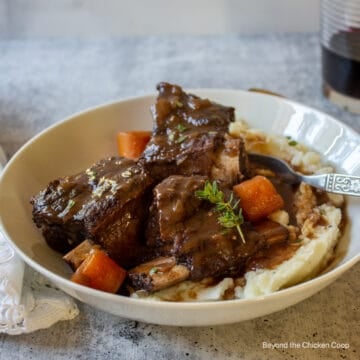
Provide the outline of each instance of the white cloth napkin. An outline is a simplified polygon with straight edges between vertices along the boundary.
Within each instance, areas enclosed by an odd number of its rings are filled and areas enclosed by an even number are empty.
[[[72,319],[78,315],[79,311],[74,300],[57,288],[49,281],[26,265],[15,252],[0,231],[0,333],[6,333],[12,335],[31,332],[40,329],[48,328],[60,320],[68,320]],[[6,159],[0,146],[0,174]]]

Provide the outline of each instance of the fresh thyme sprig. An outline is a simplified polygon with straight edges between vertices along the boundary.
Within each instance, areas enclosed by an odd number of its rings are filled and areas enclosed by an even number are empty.
[[[201,199],[206,200],[215,205],[216,210],[219,214],[218,220],[219,224],[225,228],[229,229],[235,226],[243,242],[245,243],[245,239],[241,227],[244,221],[242,213],[242,210],[239,206],[239,201],[234,201],[233,193],[231,193],[229,200],[225,202],[225,197],[223,192],[219,189],[216,181],[211,182],[206,180],[203,190],[199,190],[195,192],[196,196]]]

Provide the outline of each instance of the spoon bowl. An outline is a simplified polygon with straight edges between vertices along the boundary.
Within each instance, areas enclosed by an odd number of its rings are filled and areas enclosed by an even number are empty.
[[[284,161],[278,158],[272,156],[255,153],[249,153],[249,157],[250,161],[263,165],[273,171],[286,182],[290,184],[297,184],[301,182],[307,183],[317,188],[327,192],[353,196],[360,196],[360,177],[343,174],[333,173],[314,175],[304,175],[295,171]]]

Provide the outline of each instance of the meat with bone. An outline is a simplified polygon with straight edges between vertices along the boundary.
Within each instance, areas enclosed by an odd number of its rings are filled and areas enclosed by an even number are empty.
[[[243,141],[231,137],[227,134],[229,124],[234,121],[234,108],[217,104],[207,99],[202,99],[194,95],[186,94],[179,86],[161,82],[157,87],[159,93],[156,103],[152,109],[154,124],[152,137],[146,148],[140,161],[151,173],[158,180],[162,180],[168,176],[176,174],[188,176],[195,174],[201,175],[227,183],[233,184],[239,181],[247,171],[248,163]]]
[[[198,280],[208,277],[234,276],[241,274],[251,256],[269,244],[269,237],[276,235],[276,242],[286,240],[288,235],[286,229],[273,229],[269,231],[258,230],[248,223],[241,226],[246,238],[245,244],[234,229],[224,231],[218,221],[218,216],[213,205],[196,197],[195,192],[203,187],[206,180],[216,180],[227,195],[232,187],[250,173],[243,140],[228,135],[228,126],[234,119],[234,109],[186,93],[178,86],[160,82],[158,99],[152,110],[154,119],[153,135],[143,154],[137,162],[122,158],[103,159],[84,172],[56,180],[32,199],[34,221],[42,231],[49,245],[58,251],[67,252],[86,239],[101,246],[113,259],[126,268],[136,266],[128,274],[134,288],[155,291],[187,279]],[[66,257],[71,266],[75,266],[86,255],[89,247],[81,247]],[[153,199],[151,204],[151,189],[158,184],[153,191]]]
[[[133,161],[125,158],[112,157],[100,161],[85,171],[75,175],[61,178],[52,182],[42,191],[31,200],[33,207],[33,219],[35,223],[42,231],[49,246],[58,251],[65,253],[73,248],[85,239],[89,239],[99,244],[108,252],[111,257],[124,267],[133,266],[142,259],[145,251],[143,244],[143,224],[147,216],[149,199],[148,192],[154,182],[147,172]]]
[[[199,176],[187,177],[174,175],[164,180],[154,188],[154,198],[150,211],[150,218],[147,231],[148,246],[154,248],[156,255],[176,259],[176,263],[189,268],[189,279],[197,281],[209,277],[237,276],[242,273],[247,262],[258,251],[274,243],[285,242],[288,238],[288,230],[280,225],[272,222],[260,224],[256,227],[248,223],[241,225],[247,242],[243,242],[236,230],[230,229],[225,230],[219,223],[218,214],[213,205],[196,197],[195,192],[203,188],[207,178]],[[150,288],[152,276],[145,271],[151,267],[145,264],[129,271],[129,277],[135,289],[157,290],[158,286]],[[166,287],[166,280],[161,284]],[[162,275],[159,271],[157,278]]]
[[[139,265],[130,271],[128,275],[132,285],[135,289],[139,289],[151,292],[161,290],[170,286],[175,285],[182,281],[188,279],[190,272],[186,266],[177,264],[175,257],[160,257],[150,261]]]

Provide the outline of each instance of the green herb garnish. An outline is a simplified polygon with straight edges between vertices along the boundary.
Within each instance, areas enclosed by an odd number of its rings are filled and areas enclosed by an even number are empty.
[[[291,146],[295,146],[299,143],[298,142],[292,139],[291,136],[286,136],[287,140],[288,140],[288,144]]]
[[[58,218],[59,217],[61,218],[66,216],[69,212],[71,208],[75,205],[75,201],[73,199],[69,199],[67,203],[65,208],[58,214]]]
[[[245,242],[244,234],[241,229],[241,226],[244,222],[242,210],[239,206],[239,201],[234,201],[233,193],[231,193],[229,200],[225,201],[224,197],[224,193],[220,190],[218,188],[216,181],[211,182],[206,180],[203,190],[199,190],[195,192],[196,196],[201,199],[206,200],[215,205],[216,210],[219,214],[218,221],[220,225],[227,229],[231,228],[236,227],[237,230],[244,244]]]
[[[157,273],[159,269],[156,267],[154,267],[150,269],[149,274],[150,275],[152,276],[153,275]]]
[[[183,103],[178,100],[177,101],[176,99],[175,104],[178,108],[182,108],[184,106]]]
[[[168,137],[171,142],[174,141],[175,134],[176,133],[172,132],[170,133],[169,133]]]
[[[132,176],[132,174],[130,170],[127,170],[121,173],[122,177],[127,178]]]
[[[90,182],[91,181],[94,181],[96,178],[96,172],[94,170],[88,169],[87,168],[86,173],[89,177]]]
[[[182,124],[178,124],[176,127],[176,129],[180,132],[182,132],[186,130],[188,128]]]
[[[176,143],[178,144],[183,142],[187,137],[184,135],[180,135],[175,142]]]

